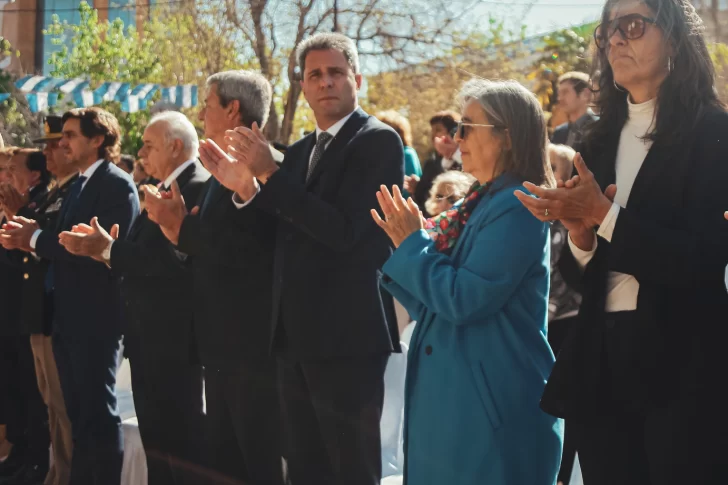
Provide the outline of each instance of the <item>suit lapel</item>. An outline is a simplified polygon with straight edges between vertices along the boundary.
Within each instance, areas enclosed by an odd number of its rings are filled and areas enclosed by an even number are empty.
[[[314,169],[306,184],[308,188],[325,169],[328,164],[337,159],[342,150],[346,147],[349,142],[365,123],[369,117],[360,107],[356,110],[329,144],[322,157]],[[307,157],[305,166],[308,167],[308,159]]]
[[[75,213],[71,213],[63,216],[69,221],[82,222],[88,224],[90,220],[95,214],[91,213],[95,210],[95,202],[99,195],[100,188],[108,170],[110,161],[103,161],[94,172],[83,188],[80,194],[74,209]]]
[[[186,168],[177,176],[176,180],[181,192],[194,175],[196,166],[196,162],[191,164]]]
[[[658,199],[658,205],[668,204],[673,207],[679,205],[682,200],[682,188],[688,175],[689,158],[687,154],[691,143],[685,143],[679,147],[673,146],[662,146],[653,144],[637,174],[628,200],[627,207],[632,208],[640,208],[650,199]],[[659,186],[659,190],[652,190],[655,186]]]
[[[302,141],[301,148],[303,152],[301,159],[297,164],[292,166],[291,170],[300,182],[305,182],[312,150],[314,149],[316,138],[316,133],[314,132],[306,136]],[[290,163],[295,164],[298,158],[292,158]],[[284,169],[286,164],[284,163]]]
[[[596,146],[587,146],[583,154],[584,162],[594,175],[603,192],[610,184],[616,183],[616,159],[620,137],[620,133],[618,132]],[[574,169],[574,175],[576,175],[576,169]]]

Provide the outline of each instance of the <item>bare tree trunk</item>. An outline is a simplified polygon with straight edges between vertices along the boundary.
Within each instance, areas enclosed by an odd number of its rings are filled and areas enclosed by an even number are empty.
[[[293,77],[289,77],[290,85],[287,95],[284,111],[284,115],[281,128],[280,139],[283,143],[288,144],[293,133],[295,115],[297,108],[297,104],[302,90],[299,81]]]

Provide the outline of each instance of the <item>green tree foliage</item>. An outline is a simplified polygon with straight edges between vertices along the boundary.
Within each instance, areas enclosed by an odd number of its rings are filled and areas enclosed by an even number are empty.
[[[208,18],[203,18],[184,8],[172,9],[161,7],[153,10],[141,33],[136,27],[123,25],[123,20],[99,21],[97,11],[83,1],[79,6],[80,18],[78,24],[61,23],[56,16],[43,34],[53,37],[52,42],[61,46],[60,51],[52,54],[49,63],[52,67],[51,75],[64,78],[85,77],[90,81],[92,90],[107,81],[127,82],[133,86],[144,83],[158,83],[164,86],[183,84],[197,84],[202,98],[206,78],[215,72],[245,67],[238,59],[231,33],[216,28]],[[118,118],[123,134],[122,151],[135,155],[141,146],[141,137],[150,115],[149,109],[133,113],[122,113],[120,103],[107,101],[100,105]],[[199,107],[183,111],[195,121]],[[159,100],[159,93],[152,99]]]
[[[61,50],[50,55],[49,63],[52,67],[51,76],[65,78],[85,77],[90,81],[92,90],[107,81],[127,82],[134,85],[145,82],[159,82],[163,72],[163,66],[156,52],[152,38],[141,38],[134,27],[125,27],[121,19],[99,22],[98,11],[90,7],[85,1],[79,5],[80,20],[78,24],[61,23],[56,15],[43,34],[51,36],[54,44],[62,46]],[[120,102],[103,102],[100,106],[115,115],[119,121],[122,132],[122,152],[135,155],[141,145],[141,137],[148,113],[144,112],[130,113],[122,113]],[[64,42],[70,38],[70,42]]]
[[[532,88],[545,111],[551,111],[556,101],[556,81],[563,74],[570,71],[590,72],[590,52],[593,42],[593,32],[596,27],[596,22],[578,27],[556,31],[543,38],[543,45],[539,50],[541,55],[533,64],[530,72],[527,77],[533,84]]]
[[[716,87],[721,100],[728,105],[728,44],[717,43],[715,44],[709,45],[710,54],[715,66],[717,76],[716,83]]]

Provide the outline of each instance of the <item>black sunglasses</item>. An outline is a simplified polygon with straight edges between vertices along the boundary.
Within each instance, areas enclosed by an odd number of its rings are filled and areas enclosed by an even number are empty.
[[[498,125],[486,124],[479,124],[463,122],[458,122],[457,128],[455,130],[455,134],[459,135],[460,138],[464,140],[470,132],[471,127],[485,127],[495,129],[501,129],[502,127]]]
[[[439,202],[443,200],[447,200],[449,203],[454,204],[463,197],[459,197],[456,195],[448,195],[450,196],[439,194],[435,194],[435,199]]]
[[[644,36],[648,24],[656,24],[656,20],[639,14],[629,14],[612,20],[605,24],[598,25],[594,32],[594,38],[596,45],[599,49],[604,50],[609,44],[609,39],[618,31],[624,40],[635,40]]]

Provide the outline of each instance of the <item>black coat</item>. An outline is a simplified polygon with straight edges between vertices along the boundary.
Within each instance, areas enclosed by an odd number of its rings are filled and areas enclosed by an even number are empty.
[[[636,314],[639,323],[630,341],[629,357],[633,371],[630,382],[623,382],[620,391],[640,407],[653,407],[672,399],[700,395],[717,402],[722,391],[720,384],[728,371],[725,350],[728,332],[725,320],[728,313],[728,298],[723,275],[728,261],[728,223],[722,215],[728,207],[728,193],[724,185],[728,177],[728,114],[714,110],[705,115],[688,142],[680,146],[653,144],[636,178],[626,208],[620,210],[611,243],[599,237],[597,251],[582,274],[567,244],[559,264],[562,276],[583,295],[578,322],[559,355],[542,400],[542,407],[552,414],[565,417],[597,412],[608,392],[603,387],[602,351],[606,325],[605,309],[608,271],[614,271],[634,276],[640,284]],[[603,189],[616,181],[615,160],[620,135],[618,130],[612,136],[587,145],[583,158]]]
[[[127,323],[125,335],[125,347],[135,355],[145,355],[152,361],[187,363],[191,362],[193,305],[194,299],[192,273],[186,256],[177,251],[164,235],[158,225],[150,221],[145,210],[135,221],[126,240],[115,241],[112,246],[110,263],[113,273],[121,278]],[[189,211],[196,203],[204,185],[211,175],[197,161],[178,175],[177,182]]]
[[[232,192],[220,185],[214,178],[209,178],[202,192],[199,215],[186,217],[180,231],[178,249],[189,255],[194,278],[194,332],[201,364],[209,369],[234,370],[249,360],[269,357],[268,341],[273,267],[273,252],[275,237],[275,219],[262,212],[236,209],[232,201]]]
[[[373,221],[370,210],[378,207],[376,193],[381,185],[401,185],[404,177],[404,158],[402,142],[392,129],[358,108],[330,143],[307,182],[306,175],[316,136],[314,132],[288,148],[281,170],[272,175],[247,209],[275,216],[278,220],[275,250],[271,328],[270,339],[274,338],[277,325],[283,325],[288,353],[303,358],[329,358],[383,354],[399,349],[399,338],[392,298],[380,290],[377,273],[392,252],[389,238]]]
[[[6,336],[27,335],[31,333],[40,333],[43,328],[41,323],[40,329],[36,331],[35,309],[32,305],[29,309],[24,303],[25,294],[31,278],[35,281],[35,275],[30,269],[33,265],[30,255],[19,250],[7,251],[0,246],[0,306],[4,315],[0,319],[0,336]],[[29,191],[29,203],[18,211],[17,215],[35,219],[33,209],[43,203],[48,194],[47,185],[38,185]],[[42,316],[43,306],[41,302],[39,308]],[[40,284],[41,288],[43,283],[41,278]]]
[[[102,336],[121,336],[123,323],[118,280],[104,264],[89,258],[71,255],[59,243],[58,234],[81,222],[87,224],[96,215],[101,226],[108,229],[115,224],[120,225],[120,239],[125,238],[134,220],[139,214],[139,202],[136,189],[129,175],[109,161],[103,161],[87,182],[73,210],[66,215],[67,207],[62,208],[56,230],[45,229],[37,239],[35,252],[40,256],[52,261],[54,289],[54,329],[67,335]]]

